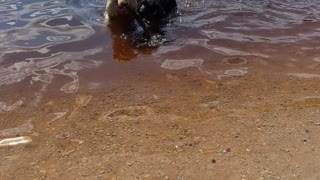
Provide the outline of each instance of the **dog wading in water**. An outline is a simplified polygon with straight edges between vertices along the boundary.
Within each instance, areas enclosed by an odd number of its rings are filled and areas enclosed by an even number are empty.
[[[152,26],[156,25],[166,18],[171,14],[176,11],[177,7],[176,0],[107,0],[106,10],[105,15],[105,22],[108,23],[118,16],[131,16],[138,21],[138,23],[142,26],[145,31],[149,31]]]

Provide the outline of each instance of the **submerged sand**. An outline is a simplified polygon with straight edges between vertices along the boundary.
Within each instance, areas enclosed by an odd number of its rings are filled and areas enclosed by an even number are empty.
[[[247,73],[243,75],[235,73],[225,74],[225,71],[219,72],[221,76],[202,72],[192,62],[192,67],[185,67],[178,71],[166,70],[159,67],[154,69],[152,74],[141,73],[139,70],[125,71],[126,75],[122,77],[109,77],[105,74],[106,78],[97,80],[94,75],[104,76],[103,66],[93,71],[79,71],[80,78],[94,83],[82,83],[78,92],[74,94],[57,93],[57,89],[50,84],[35,107],[36,96],[32,101],[26,101],[9,110],[3,106],[0,120],[2,129],[0,133],[1,139],[15,137],[27,137],[33,140],[26,144],[13,146],[0,147],[1,165],[0,171],[2,179],[209,179],[319,179],[318,169],[320,153],[319,134],[320,79],[316,77],[289,74],[281,69],[299,72],[305,68],[312,73],[320,67],[317,61],[304,67],[293,64],[276,65],[258,58],[252,58],[245,61],[221,61],[221,65],[228,69],[246,69]],[[9,99],[15,97],[15,93],[10,93]],[[24,89],[16,89],[17,94]],[[11,102],[7,107],[17,103]]]

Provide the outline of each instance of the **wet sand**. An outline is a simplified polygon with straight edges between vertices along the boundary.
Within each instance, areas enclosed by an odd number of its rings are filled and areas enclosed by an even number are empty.
[[[112,32],[112,27],[97,26],[84,17],[72,16],[92,12],[76,10],[63,14],[64,2],[57,1],[44,7],[49,11],[38,11],[39,4],[29,3],[35,10],[26,7],[23,16],[32,28],[27,34],[24,30],[8,29],[2,23],[1,30],[8,35],[0,45],[0,179],[178,179],[320,179],[319,166],[320,150],[320,111],[320,58],[317,34],[320,26],[317,16],[311,14],[320,3],[298,3],[284,10],[287,16],[276,14],[284,4],[276,1],[263,5],[250,2],[239,5],[236,1],[229,6],[222,2],[214,4],[204,11],[205,5],[202,1],[185,2],[180,17],[166,28],[168,40],[172,36],[173,40],[155,48],[137,48],[119,34]],[[272,15],[274,21],[270,23],[268,18]],[[47,14],[55,16],[48,20]],[[14,35],[21,35],[16,40]],[[36,16],[43,13],[47,16]],[[5,18],[0,22],[8,22]]]
[[[39,101],[33,93],[32,101],[18,105],[11,111],[2,110],[1,117],[1,129],[0,134],[2,138],[19,136],[32,138],[32,142],[24,145],[1,147],[1,178],[6,179],[173,179],[300,179],[318,179],[319,153],[319,108],[320,104],[319,87],[320,77],[299,77],[282,72],[282,69],[289,69],[293,72],[301,72],[301,67],[290,64],[276,66],[259,58],[250,58],[242,65],[219,62],[227,69],[239,69],[245,65],[251,72],[241,76],[236,73],[219,78],[203,74],[196,68],[185,68],[179,71],[165,70],[153,67],[152,73],[141,72],[138,68],[131,68],[137,63],[133,63],[127,68],[120,67],[121,76],[115,77],[105,71],[104,66],[89,70],[80,71],[79,76],[82,81],[79,91],[74,94],[58,93],[55,87],[49,85]],[[9,99],[14,99],[25,91],[21,88],[11,91]],[[315,72],[319,66],[317,62],[307,69]],[[8,100],[7,106],[16,103]],[[106,78],[96,80],[97,76]]]

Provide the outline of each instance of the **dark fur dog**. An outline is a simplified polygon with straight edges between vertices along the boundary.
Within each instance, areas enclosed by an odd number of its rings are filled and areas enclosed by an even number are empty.
[[[107,3],[105,15],[105,22],[108,23],[115,17],[125,15],[133,16],[146,31],[148,26],[157,24],[177,10],[177,5],[176,0],[108,0]]]
[[[111,33],[112,45],[114,52],[113,56],[115,60],[124,61],[128,61],[135,58],[139,54],[151,54],[158,46],[164,42],[162,38],[165,33],[161,30],[168,20],[172,13],[176,12],[177,6],[176,0],[107,0],[107,3],[105,15],[105,21],[109,28]],[[144,31],[137,31],[137,26],[136,21],[142,27]],[[168,41],[166,37],[164,41]]]
[[[138,10],[139,15],[144,18],[150,21],[158,21],[169,16],[171,14],[176,10],[177,5],[175,0],[144,0]]]

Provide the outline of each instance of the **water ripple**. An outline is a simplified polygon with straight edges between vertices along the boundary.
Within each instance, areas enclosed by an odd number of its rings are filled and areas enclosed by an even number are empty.
[[[209,38],[214,40],[219,39],[225,39],[243,42],[249,41],[251,42],[290,43],[295,43],[302,40],[311,40],[319,35],[318,30],[320,26],[319,22],[320,18],[319,16],[320,10],[319,11],[320,2],[315,0],[302,1],[288,0],[280,1],[276,0],[262,1],[246,0],[242,1],[234,0],[229,1],[217,0],[210,1],[206,0],[196,0],[192,1],[182,1],[181,6],[181,15],[177,20],[179,26],[197,29],[201,29],[201,33]],[[313,22],[318,22],[310,25],[308,24]]]
[[[320,1],[316,0],[299,1],[295,0],[228,0],[178,0],[180,16],[175,17],[164,29],[165,33],[173,36],[174,41],[166,43],[159,48],[143,54],[157,58],[171,60],[163,62],[162,67],[176,70],[190,66],[195,67],[204,66],[209,59],[197,51],[212,53],[220,57],[236,57],[253,56],[266,59],[272,59],[279,56],[286,50],[286,59],[296,59],[298,55],[304,55],[304,51],[309,51],[314,53],[312,60],[316,60],[320,39]],[[30,77],[31,81],[39,81],[49,85],[57,75],[63,75],[71,78],[68,83],[58,88],[62,91],[68,93],[74,93],[78,91],[79,83],[78,71],[84,68],[97,66],[102,62],[93,58],[89,60],[85,57],[96,55],[104,51],[108,60],[114,57],[121,57],[125,54],[133,54],[132,58],[138,57],[139,48],[132,48],[130,43],[125,42],[125,37],[130,37],[117,32],[119,29],[108,29],[103,23],[103,13],[105,6],[105,0],[23,0],[0,0],[0,85],[7,85],[22,81]],[[232,70],[222,72],[222,76],[235,75],[241,75],[248,70]],[[170,54],[179,54],[179,58]],[[295,47],[288,51],[289,47]]]

